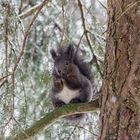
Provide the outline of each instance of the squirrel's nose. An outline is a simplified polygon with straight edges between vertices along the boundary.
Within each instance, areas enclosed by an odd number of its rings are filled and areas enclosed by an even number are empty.
[[[56,69],[57,74],[63,77],[67,74],[66,73],[65,71],[60,69]]]
[[[65,72],[59,69],[58,72],[62,77],[65,76]]]
[[[63,71],[62,74],[63,78],[65,75],[65,73]]]
[[[55,71],[57,75],[61,75],[61,70],[56,68],[55,67]]]
[[[58,73],[61,74],[61,70],[58,70]]]

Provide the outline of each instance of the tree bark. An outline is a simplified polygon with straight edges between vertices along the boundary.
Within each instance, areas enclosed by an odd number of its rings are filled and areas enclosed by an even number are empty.
[[[101,126],[99,140],[140,140],[140,0],[108,0],[108,19],[107,42],[105,58],[104,79],[103,81],[101,101],[101,111],[100,118]]]

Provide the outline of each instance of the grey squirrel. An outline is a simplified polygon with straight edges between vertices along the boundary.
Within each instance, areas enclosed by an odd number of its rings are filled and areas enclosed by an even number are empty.
[[[70,45],[64,48],[58,48],[56,52],[53,48],[50,52],[54,61],[53,76],[53,84],[50,95],[51,95],[52,102],[55,108],[56,107],[60,107],[66,104],[75,103],[80,103],[87,102],[91,101],[93,93],[92,84],[92,76],[90,66],[85,62],[83,60],[78,54],[76,47],[74,47],[71,43]],[[78,114],[70,115],[66,117],[65,118],[69,120],[78,120],[84,116],[84,113],[80,114]]]

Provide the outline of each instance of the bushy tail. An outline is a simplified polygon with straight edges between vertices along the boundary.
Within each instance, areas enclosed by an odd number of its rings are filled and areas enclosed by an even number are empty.
[[[84,118],[85,114],[86,113],[78,113],[80,114],[69,115],[63,118],[67,119],[65,120],[74,121],[79,121]]]

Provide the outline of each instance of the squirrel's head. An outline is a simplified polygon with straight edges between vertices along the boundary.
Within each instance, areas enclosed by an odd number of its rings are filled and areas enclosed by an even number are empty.
[[[50,52],[51,52],[51,55],[54,61],[54,73],[62,77],[65,77],[73,66],[74,66],[73,61],[73,60],[75,56],[76,51],[73,45],[71,43],[69,46],[64,48],[59,48],[56,52],[53,48]]]

